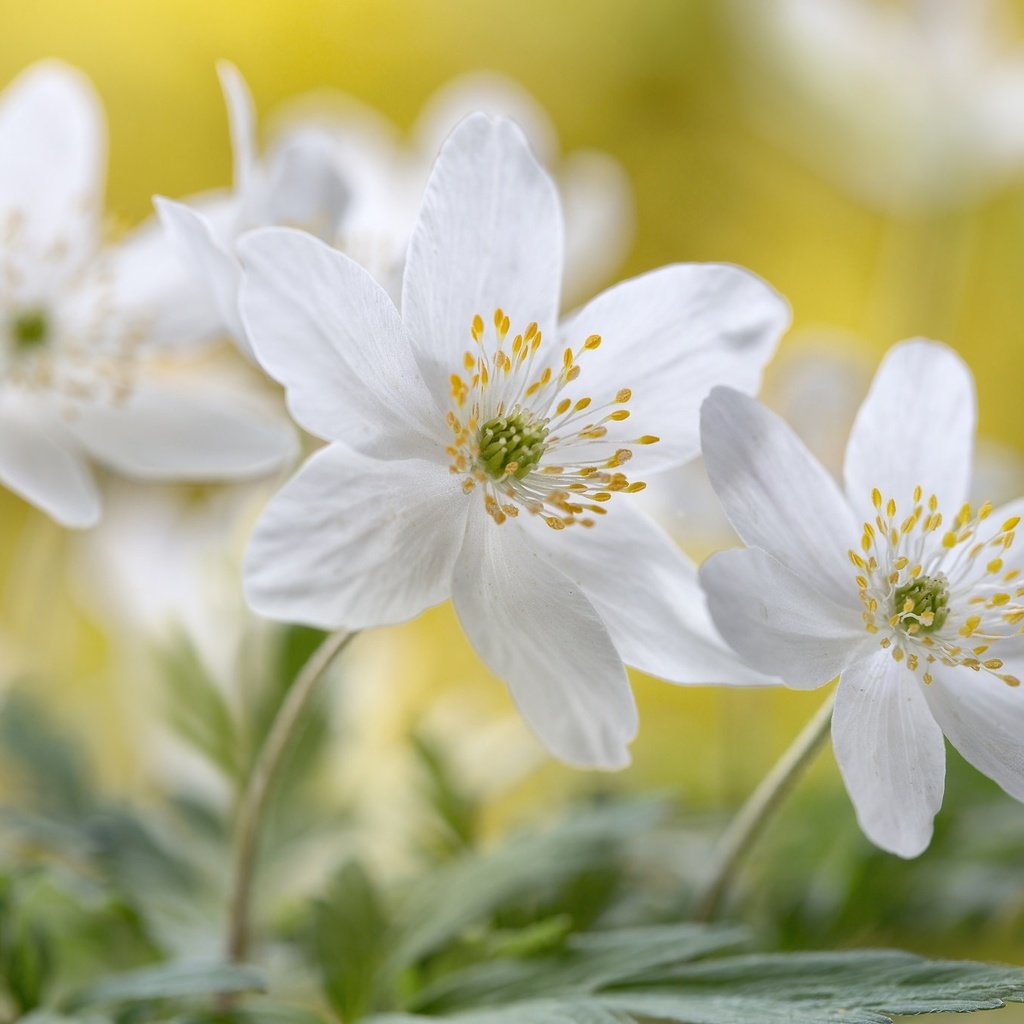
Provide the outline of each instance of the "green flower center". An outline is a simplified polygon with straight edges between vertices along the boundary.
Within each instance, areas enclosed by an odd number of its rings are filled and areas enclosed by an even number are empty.
[[[923,576],[906,584],[895,591],[894,598],[895,611],[901,621],[908,620],[919,623],[919,633],[931,633],[941,628],[947,620],[949,613],[949,595],[948,582],[944,574],[935,576]]]
[[[38,348],[46,342],[49,332],[49,325],[47,315],[41,309],[31,309],[23,312],[14,317],[10,323],[10,334],[15,351],[23,353],[29,352]]]
[[[544,452],[548,429],[546,421],[535,421],[529,413],[517,411],[510,415],[493,418],[482,425],[478,431],[479,465],[491,478],[500,479],[510,475],[521,480],[535,468]]]

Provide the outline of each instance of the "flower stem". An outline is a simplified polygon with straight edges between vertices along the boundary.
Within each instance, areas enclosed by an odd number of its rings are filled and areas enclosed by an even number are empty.
[[[706,884],[696,904],[694,920],[707,923],[712,920],[746,857],[775,811],[783,802],[804,771],[810,764],[828,736],[835,700],[834,691],[811,719],[750,796],[734,818],[719,844],[720,856],[713,874]]]
[[[355,634],[344,630],[340,630],[326,637],[309,658],[287,692],[258,753],[240,800],[235,825],[232,871],[232,890],[227,929],[226,954],[230,961],[241,962],[248,956],[253,882],[263,821],[269,795],[286,753],[297,735],[304,716],[327,670]]]

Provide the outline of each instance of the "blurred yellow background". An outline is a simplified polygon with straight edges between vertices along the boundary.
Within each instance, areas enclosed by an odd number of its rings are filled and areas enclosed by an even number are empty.
[[[0,35],[0,83],[38,58],[57,55],[89,74],[106,106],[110,129],[109,210],[125,225],[147,217],[153,193],[178,196],[229,183],[231,158],[224,109],[214,67],[219,57],[235,61],[251,85],[261,117],[283,100],[325,86],[349,92],[408,130],[430,93],[460,72],[488,67],[516,77],[551,114],[564,149],[603,149],[621,161],[636,188],[636,240],[621,277],[674,261],[722,260],[746,265],[772,283],[793,304],[795,333],[807,339],[818,328],[841,330],[869,365],[894,341],[916,333],[944,339],[966,356],[978,379],[982,433],[1017,447],[1024,354],[1024,178],[940,211],[900,214],[872,209],[756,127],[790,114],[783,106],[752,118],[738,73],[746,59],[726,3],[709,0],[519,0],[202,0],[42,0],[30,5],[7,3]],[[95,741],[113,785],[134,787],[139,752],[131,725],[137,680],[120,678],[103,615],[69,596],[63,576],[69,538],[5,492],[0,496],[3,664],[8,673],[53,670],[53,702]],[[629,787],[670,786],[709,806],[743,798],[821,699],[819,695],[676,688],[638,679],[641,722],[634,767],[616,780]],[[441,688],[485,677],[446,608],[365,640],[392,671],[379,683],[379,699],[393,709],[380,732],[401,735]],[[553,767],[546,772],[545,795],[580,785],[579,774]],[[496,713],[508,710],[502,687],[481,682]],[[830,758],[825,756],[817,772],[824,785],[840,785]],[[537,800],[537,786],[524,788],[521,801]],[[899,444],[899,414],[893,411],[893,444]]]

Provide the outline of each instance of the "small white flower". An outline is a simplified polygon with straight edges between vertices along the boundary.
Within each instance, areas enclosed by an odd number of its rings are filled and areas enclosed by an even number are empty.
[[[1024,124],[1019,115],[1024,98],[1024,50],[1008,45],[1008,5],[1000,0],[909,0],[896,4],[870,0],[735,0],[728,6],[745,46],[741,71],[749,79],[751,104],[769,132],[868,202],[888,210],[904,211],[960,203],[1014,176],[1024,167]]]
[[[834,751],[863,830],[879,847],[909,858],[927,848],[944,789],[944,733],[965,758],[1018,799],[1024,799],[1024,695],[1018,685],[1024,662],[1023,548],[1013,543],[1024,501],[998,508],[967,505],[975,421],[974,382],[960,358],[941,344],[915,340],[894,347],[880,367],[852,428],[844,461],[845,495],[781,419],[747,396],[726,388],[715,389],[702,408],[703,451],[711,480],[735,529],[749,547],[713,555],[700,570],[713,618],[721,633],[750,663],[798,688],[816,687],[840,676],[833,726]]]
[[[246,589],[254,610],[273,618],[351,629],[400,622],[450,597],[470,640],[489,667],[507,682],[527,721],[556,755],[575,763],[611,767],[624,765],[637,718],[622,662],[675,681],[743,681],[708,623],[692,566],[661,531],[631,506],[628,494],[642,486],[636,475],[672,466],[696,455],[699,402],[719,380],[753,391],[788,319],[786,304],[759,280],[738,267],[673,265],[626,282],[600,295],[560,327],[557,321],[563,242],[557,192],[513,122],[476,114],[462,122],[445,145],[430,180],[406,261],[401,315],[385,291],[354,261],[299,231],[271,228],[252,233],[239,243],[248,274],[240,303],[257,356],[269,373],[285,385],[290,410],[303,427],[333,443],[317,452],[271,503],[257,527],[247,556]]]
[[[182,351],[209,330],[208,312],[196,299],[155,225],[144,225],[116,245],[102,247],[100,225],[105,149],[103,113],[89,83],[76,71],[52,61],[30,67],[0,95],[0,376],[0,482],[69,527],[94,524],[101,510],[98,490],[87,460],[93,459],[125,475],[147,479],[207,479],[258,474],[283,463],[294,451],[294,439],[286,424],[275,425],[249,394],[205,371],[201,377],[188,371],[195,354]]]

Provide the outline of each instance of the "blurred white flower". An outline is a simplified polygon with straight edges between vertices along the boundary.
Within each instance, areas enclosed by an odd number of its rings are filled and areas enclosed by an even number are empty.
[[[572,304],[591,294],[621,265],[632,236],[632,192],[623,169],[607,154],[586,150],[560,156],[553,126],[534,99],[512,80],[489,72],[457,77],[429,100],[408,142],[384,116],[346,95],[325,93],[299,98],[278,114],[271,149],[262,161],[256,158],[255,119],[251,96],[237,69],[224,62],[219,67],[229,113],[236,168],[232,200],[195,207],[158,198],[158,210],[179,251],[220,309],[224,325],[244,349],[248,348],[236,309],[241,270],[234,249],[234,239],[247,228],[271,225],[300,227],[333,245],[363,265],[396,300],[400,292],[403,263],[426,181],[443,140],[463,117],[475,111],[512,116],[523,128],[542,162],[555,169],[566,219],[565,303]]]
[[[970,372],[952,351],[933,342],[911,341],[895,347],[884,360],[855,421],[845,454],[845,495],[784,422],[751,398],[727,388],[715,388],[702,409],[702,439],[709,475],[736,531],[750,547],[713,555],[700,570],[713,618],[723,636],[754,666],[777,674],[794,688],[814,688],[840,676],[832,730],[836,757],[863,830],[877,846],[909,858],[926,849],[944,789],[944,733],[965,758],[1018,799],[1024,800],[1024,695],[1018,685],[1024,665],[1022,558],[1013,543],[1024,500],[997,509],[967,505],[976,405]]]
[[[1009,47],[1009,9],[999,0],[911,0],[888,4],[875,0],[733,0],[727,7],[742,44],[740,69],[754,113],[770,134],[865,201],[885,209],[905,212],[964,202],[1019,173],[1024,165],[1024,46]]]
[[[752,391],[788,320],[787,305],[761,281],[738,267],[676,264],[607,290],[561,327],[557,321],[563,242],[558,194],[513,122],[473,114],[453,132],[435,164],[405,264],[401,316],[385,291],[355,262],[302,232],[264,228],[239,243],[246,271],[241,307],[259,362],[285,386],[290,410],[304,428],[330,441],[267,506],[247,554],[246,592],[255,610],[270,617],[333,627],[361,628],[403,621],[451,596],[468,637],[484,661],[509,687],[526,720],[553,752],[572,763],[612,767],[624,765],[637,718],[622,661],[672,681],[747,681],[711,629],[691,565],[662,532],[623,496],[644,486],[626,478],[622,467],[653,473],[696,455],[698,406],[710,387],[722,380]]]
[[[277,424],[247,392],[211,373],[192,373],[193,353],[182,350],[210,331],[209,311],[197,300],[155,225],[146,224],[115,245],[101,245],[101,214],[105,149],[103,112],[90,85],[77,71],[55,62],[42,62],[23,72],[0,96],[0,373],[0,482],[65,525],[81,527],[95,523],[100,514],[100,498],[89,459],[136,478],[205,480],[259,474],[281,465],[294,453],[294,433],[280,417]]]
[[[231,335],[244,353],[252,355],[238,313],[238,292],[243,274],[234,247],[236,238],[245,231],[259,226],[283,224],[301,227],[329,241],[335,239],[351,199],[350,188],[336,163],[332,141],[318,128],[296,129],[283,136],[262,155],[258,152],[256,115],[251,93],[237,69],[229,62],[220,62],[218,70],[227,107],[234,163],[234,180],[231,192],[207,194],[191,205],[157,196],[155,206],[181,262],[218,311],[221,327]]]

